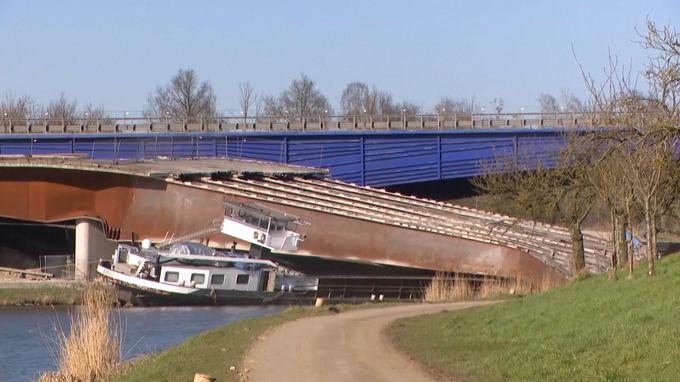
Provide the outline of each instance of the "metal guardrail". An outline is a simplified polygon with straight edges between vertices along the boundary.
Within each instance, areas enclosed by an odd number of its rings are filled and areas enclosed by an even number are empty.
[[[602,126],[606,120],[602,114],[590,113],[555,112],[557,113],[515,113],[493,114],[463,113],[446,114],[329,116],[325,115],[303,117],[275,116],[242,117],[224,116],[210,118],[185,118],[132,116],[97,118],[85,118],[66,120],[45,118],[35,119],[0,117],[0,134],[53,133],[126,133],[143,132],[147,133],[184,132],[255,131],[341,131],[364,130],[440,130],[506,128],[577,127],[587,127]]]

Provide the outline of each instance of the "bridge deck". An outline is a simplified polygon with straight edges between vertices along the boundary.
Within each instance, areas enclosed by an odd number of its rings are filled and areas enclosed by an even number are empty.
[[[222,201],[252,201],[282,209],[313,223],[308,227],[310,240],[302,247],[312,248],[310,255],[330,256],[436,269],[452,269],[447,264],[456,264],[468,271],[510,255],[510,251],[495,251],[499,248],[513,249],[516,254],[528,254],[565,275],[571,274],[569,265],[571,242],[568,232],[561,227],[517,220],[507,216],[430,200],[415,198],[370,187],[360,186],[323,178],[319,170],[262,163],[227,160],[158,160],[141,162],[105,163],[76,158],[15,158],[0,160],[0,168],[13,168],[14,172],[0,171],[0,187],[15,199],[0,202],[0,214],[7,217],[43,221],[70,216],[99,216],[128,234],[148,235],[174,233],[178,235],[196,231],[220,216]],[[606,270],[610,264],[604,253],[605,243],[597,238],[585,234],[586,264],[590,271],[598,273]],[[141,177],[169,187],[141,187],[143,182],[109,179],[113,174]],[[80,187],[76,182],[83,176],[74,176],[73,171],[86,171],[91,174]],[[137,189],[131,194],[112,194],[121,192],[126,183]],[[483,268],[480,273],[498,274]],[[58,184],[65,180],[69,181],[65,188]]]
[[[197,187],[207,187],[216,191],[232,195],[246,195],[252,199],[311,210],[405,228],[499,245],[523,250],[566,275],[570,274],[571,239],[567,230],[562,227],[533,222],[521,221],[507,216],[450,204],[400,195],[382,190],[358,186],[325,179],[303,179],[281,180],[272,178],[254,179],[236,177],[218,181],[206,178],[190,182]],[[591,235],[585,235],[586,265],[591,272],[600,273],[608,269],[609,261],[604,255],[605,242]]]

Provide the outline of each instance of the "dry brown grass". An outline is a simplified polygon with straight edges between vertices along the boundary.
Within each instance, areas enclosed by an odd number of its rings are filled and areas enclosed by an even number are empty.
[[[120,366],[122,345],[120,323],[114,310],[115,298],[110,289],[102,285],[96,284],[90,284],[84,289],[82,306],[71,318],[71,328],[68,335],[61,330],[57,343],[59,358],[59,367],[57,371],[44,374],[39,380],[43,382],[71,382],[76,381],[83,382],[106,381],[110,379]]]
[[[479,281],[470,281],[469,279],[452,276],[442,272],[437,272],[430,284],[426,289],[424,295],[424,300],[428,302],[460,301],[498,297],[504,295],[523,295],[533,293],[539,293],[554,288],[561,283],[551,278],[544,278],[540,284],[533,283],[518,277],[513,279],[487,279]]]

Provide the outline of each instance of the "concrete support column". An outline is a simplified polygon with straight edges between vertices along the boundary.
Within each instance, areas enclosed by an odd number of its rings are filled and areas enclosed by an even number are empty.
[[[118,243],[107,240],[101,226],[100,222],[88,219],[79,219],[76,221],[75,238],[75,278],[79,280],[86,280],[94,277],[97,264],[100,258],[110,258]]]

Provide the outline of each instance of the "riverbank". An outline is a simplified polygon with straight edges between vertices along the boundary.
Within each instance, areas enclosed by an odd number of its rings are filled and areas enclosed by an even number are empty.
[[[0,306],[27,306],[74,305],[79,305],[82,301],[83,284],[78,282],[57,280],[42,281],[14,280],[9,281],[0,281]]]
[[[680,373],[680,348],[676,345],[680,334],[677,318],[680,314],[680,296],[678,289],[680,270],[680,256],[672,255],[657,263],[657,277],[652,279],[645,276],[644,264],[638,268],[635,279],[627,281],[625,272],[620,272],[618,282],[608,281],[606,275],[586,279],[543,293],[493,306],[412,318],[398,321],[391,326],[389,332],[399,346],[427,367],[436,370],[448,378],[461,377],[465,380],[506,381],[549,380],[636,380],[643,376],[650,380],[675,380]]]

